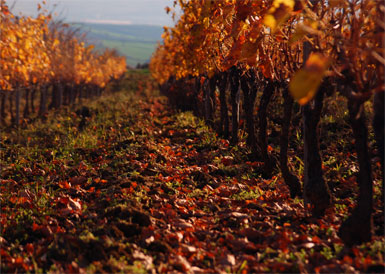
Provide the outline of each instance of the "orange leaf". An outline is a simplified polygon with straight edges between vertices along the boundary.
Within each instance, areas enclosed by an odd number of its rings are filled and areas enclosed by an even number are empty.
[[[64,189],[68,189],[72,186],[66,181],[61,181],[63,182],[59,182],[59,187]]]
[[[16,264],[22,264],[24,261],[22,257],[17,257],[15,261]]]

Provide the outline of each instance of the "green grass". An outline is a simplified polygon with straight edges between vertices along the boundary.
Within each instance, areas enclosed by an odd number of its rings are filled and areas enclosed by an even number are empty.
[[[137,38],[131,35],[124,34],[120,33],[116,33],[105,30],[93,29],[89,32],[91,33],[99,36],[107,36],[112,38],[116,38],[118,40],[137,40]]]

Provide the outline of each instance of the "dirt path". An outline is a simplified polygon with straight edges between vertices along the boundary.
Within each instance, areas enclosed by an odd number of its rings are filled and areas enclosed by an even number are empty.
[[[381,252],[384,246],[383,238],[379,237],[374,244],[346,250],[336,235],[344,213],[343,209],[330,212],[320,221],[307,216],[301,200],[292,200],[281,178],[275,177],[266,181],[258,176],[262,163],[247,161],[247,149],[241,145],[232,147],[189,113],[176,113],[168,108],[164,98],[155,96],[138,98],[132,95],[118,94],[98,101],[90,107],[91,117],[84,118],[68,109],[46,125],[29,127],[24,133],[26,142],[18,146],[12,143],[12,134],[2,137],[3,167],[1,186],[1,272],[49,271],[66,272],[132,272],[136,273],[159,272],[205,273],[296,272],[333,272],[381,270]],[[352,207],[348,200],[341,207]]]

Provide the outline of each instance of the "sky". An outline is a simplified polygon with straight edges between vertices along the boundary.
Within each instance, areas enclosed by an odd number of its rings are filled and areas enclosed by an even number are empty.
[[[49,12],[53,9],[61,18],[68,22],[80,22],[101,23],[120,24],[161,25],[173,25],[171,16],[166,14],[165,7],[173,5],[173,0],[46,0]],[[8,0],[6,1],[14,14],[22,13],[26,15],[36,15],[37,11],[37,4],[43,2],[40,0]]]

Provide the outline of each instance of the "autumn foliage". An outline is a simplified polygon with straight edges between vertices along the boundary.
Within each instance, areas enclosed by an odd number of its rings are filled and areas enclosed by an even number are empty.
[[[208,124],[215,127],[226,138],[231,137],[232,144],[238,144],[241,116],[245,119],[248,145],[252,150],[253,157],[264,161],[264,176],[270,177],[278,165],[293,197],[303,195],[305,203],[316,217],[322,216],[332,205],[332,195],[323,174],[321,154],[317,129],[321,118],[324,99],[336,92],[346,98],[350,124],[354,136],[360,169],[358,179],[360,190],[357,207],[350,218],[341,226],[340,236],[348,245],[369,241],[371,233],[372,187],[373,176],[370,161],[364,103],[373,98],[374,112],[373,127],[383,170],[384,164],[384,69],[385,65],[384,46],[384,19],[385,6],[377,1],[367,0],[338,0],[334,1],[314,0],[275,0],[255,1],[247,0],[237,1],[227,0],[219,1],[182,0],[173,2],[182,13],[173,28],[165,27],[163,38],[152,58],[150,65],[153,77],[160,83],[161,90],[167,95],[174,106],[184,109],[191,109],[198,115],[203,116]],[[293,99],[301,106],[303,116],[304,168],[303,187],[295,171],[289,168],[287,153],[290,136],[292,109],[297,105]],[[278,95],[282,98],[283,114],[281,118],[280,150],[279,161],[274,157],[268,145],[268,113],[270,101]],[[254,104],[259,96],[260,102],[257,109]],[[216,117],[218,110],[221,117]]]
[[[0,117],[3,124],[11,123],[0,131],[1,166],[0,189],[0,273],[31,272],[94,273],[384,273],[384,88],[384,4],[370,0],[217,0],[175,0],[180,17],[174,27],[167,27],[150,63],[152,78],[145,69],[125,71],[125,60],[112,51],[97,51],[71,28],[43,14],[35,18],[13,16],[2,0],[0,7]],[[37,120],[29,119],[31,111],[36,111],[35,97],[40,94]],[[82,100],[102,93],[106,94],[94,100]],[[176,17],[177,12],[167,7],[166,11]],[[19,114],[24,105],[23,120]]]
[[[245,71],[256,68],[256,73],[267,79],[281,81],[290,80],[290,89],[293,96],[302,104],[309,102],[314,96],[321,81],[325,76],[343,78],[343,73],[349,71],[355,79],[360,90],[382,91],[384,79],[383,33],[384,29],[380,22],[384,12],[382,6],[376,1],[351,1],[343,0],[331,1],[327,4],[323,1],[265,0],[267,1],[177,1],[183,13],[173,28],[164,27],[163,43],[159,45],[152,59],[151,66],[153,75],[161,84],[173,76],[177,78],[192,76],[206,75],[210,78],[217,72],[226,71],[233,66],[238,65]],[[369,87],[364,86],[374,76],[379,79]]]
[[[118,80],[126,69],[125,58],[118,56],[116,52],[108,49],[101,52],[94,51],[94,46],[88,44],[86,38],[75,33],[78,32],[66,24],[54,21],[51,14],[47,14],[47,11],[42,12],[35,18],[23,16],[15,16],[9,11],[5,1],[1,1],[0,20],[1,35],[0,40],[0,89],[2,93],[2,120],[5,115],[5,98],[13,95],[21,90],[39,90],[50,86],[54,86],[52,93],[67,86],[78,87],[93,86],[92,90],[102,89],[112,80]],[[60,94],[52,95],[56,97],[67,96],[61,90]],[[55,107],[61,106],[61,98]],[[20,118],[13,122],[18,124]],[[41,10],[40,3],[37,8]],[[13,115],[11,107],[11,115]]]

